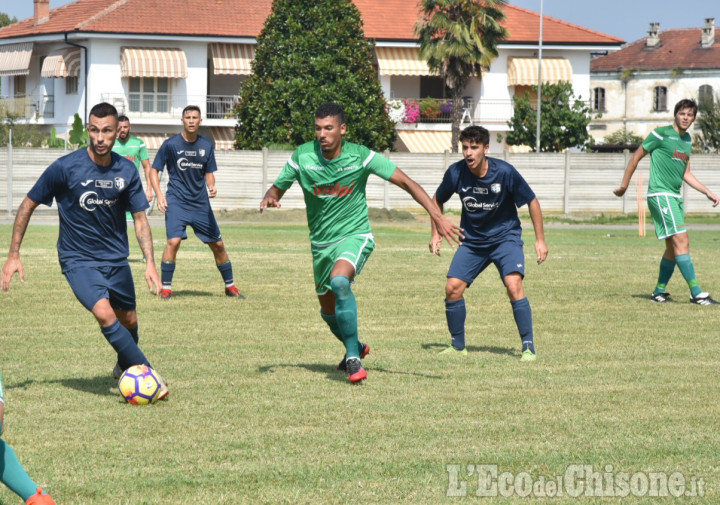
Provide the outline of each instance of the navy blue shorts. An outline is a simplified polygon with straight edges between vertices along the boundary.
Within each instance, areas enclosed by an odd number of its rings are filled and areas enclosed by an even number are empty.
[[[104,298],[108,298],[112,309],[131,311],[136,309],[136,297],[131,269],[129,265],[119,266],[77,267],[63,273],[76,297],[85,308],[91,311],[97,302]]]
[[[493,262],[497,268],[502,280],[511,273],[518,272],[523,278],[525,274],[525,262],[522,239],[508,239],[497,245],[480,247],[469,245],[465,243],[459,246],[452,260],[447,276],[465,281],[469,286],[480,273]]]
[[[202,242],[207,243],[218,242],[222,240],[220,230],[215,217],[210,206],[204,207],[189,208],[184,206],[174,198],[168,198],[168,205],[165,213],[166,233],[167,239],[178,238],[187,239],[186,226],[191,226],[195,234]]]

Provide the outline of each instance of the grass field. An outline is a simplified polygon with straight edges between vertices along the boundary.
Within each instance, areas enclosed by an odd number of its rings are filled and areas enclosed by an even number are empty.
[[[519,342],[509,302],[496,272],[491,266],[466,293],[468,357],[442,360],[436,353],[449,343],[443,307],[444,278],[451,256],[434,257],[427,253],[427,228],[425,224],[375,225],[377,248],[355,286],[361,337],[373,350],[364,362],[370,378],[355,387],[335,368],[344,351],[321,320],[313,285],[307,230],[303,224],[221,224],[245,302],[226,298],[209,249],[192,236],[180,250],[171,301],[162,301],[146,292],[138,246],[133,243],[131,264],[136,275],[142,349],[170,383],[170,400],[147,408],[123,404],[110,373],[115,359],[91,315],[77,303],[59,270],[55,248],[57,226],[30,225],[23,247],[26,283],[14,279],[9,293],[0,293],[0,363],[6,390],[5,440],[13,446],[27,469],[62,504],[399,504],[570,502],[574,490],[584,503],[719,503],[718,308],[689,305],[686,285],[677,271],[668,288],[677,301],[664,305],[648,302],[663,245],[630,229],[559,226],[546,231],[550,254],[544,265],[535,265],[532,226],[526,226],[527,294],[533,306],[538,362],[520,363]],[[717,231],[691,231],[691,249],[701,287],[720,297]],[[479,465],[495,465],[500,479],[510,476],[519,489],[497,488],[509,498],[477,498]],[[574,471],[572,465],[588,465],[603,478],[604,493],[623,494],[622,478],[634,485],[629,497],[588,497],[589,479],[561,480]],[[650,496],[656,472],[671,477],[672,490],[705,496],[662,499]],[[561,498],[522,498],[528,481],[550,494],[558,476],[565,487]],[[11,226],[0,226],[0,251],[7,251]],[[0,505],[21,503],[4,486],[0,491]],[[164,246],[164,230],[156,228],[156,251]],[[686,489],[675,486],[683,477]]]

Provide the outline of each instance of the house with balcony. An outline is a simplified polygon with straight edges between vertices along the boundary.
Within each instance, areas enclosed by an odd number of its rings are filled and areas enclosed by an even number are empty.
[[[720,92],[720,41],[715,36],[715,18],[705,18],[703,28],[672,29],[660,32],[660,23],[650,23],[647,37],[631,43],[616,52],[591,60],[592,109],[602,116],[590,122],[590,132],[596,140],[601,142],[604,137],[624,127],[628,131],[645,138],[655,127],[672,122],[673,106],[681,99],[692,98],[698,101],[715,100]]]
[[[204,2],[184,2],[169,0],[79,0],[52,10],[49,0],[34,0],[34,16],[0,29],[0,101],[17,115],[48,130],[54,126],[61,135],[69,129],[75,113],[85,120],[90,106],[107,100],[132,119],[134,134],[144,138],[149,147],[158,147],[164,138],[180,131],[180,113],[187,104],[199,104],[204,117],[202,134],[214,139],[217,149],[231,149],[236,122],[231,111],[241,84],[250,73],[256,40],[272,7],[272,0]],[[429,97],[444,105],[438,114],[398,122],[398,151],[439,152],[450,149],[450,114],[444,101],[449,95],[440,77],[431,73],[419,56],[419,46],[413,30],[419,15],[417,0],[353,0],[363,15],[366,36],[376,42],[375,62],[382,88],[388,100],[418,101]],[[513,108],[512,96],[522,94],[537,82],[540,46],[539,14],[509,4],[505,9],[509,37],[499,47],[499,56],[480,77],[472,80],[464,91],[463,124],[482,124],[492,132],[491,151],[496,153],[506,148],[498,136],[506,132]],[[590,55],[618,50],[623,40],[556,19],[544,16],[542,40],[542,74],[544,82],[571,81],[577,97],[590,98]]]

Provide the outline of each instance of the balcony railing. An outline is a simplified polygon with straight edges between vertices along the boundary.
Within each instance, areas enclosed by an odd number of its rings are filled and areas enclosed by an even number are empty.
[[[100,99],[112,104],[118,109],[119,113],[131,115],[135,118],[180,118],[182,111],[186,106],[191,104],[201,106],[205,105],[206,119],[230,119],[234,118],[232,110],[234,105],[238,100],[238,95],[174,95],[166,93],[130,93],[129,95],[121,94],[102,94]]]
[[[403,104],[403,114],[402,123],[452,123],[453,104],[451,99],[434,99],[402,98],[389,101],[392,103],[397,100]],[[509,99],[482,99],[478,100],[468,97],[464,97],[462,103],[461,119],[463,123],[468,122],[483,124],[491,123],[504,124],[511,119],[513,112],[513,101]]]
[[[19,118],[28,120],[33,119],[50,119],[54,118],[54,95],[28,95],[26,96],[12,97],[0,96],[0,107],[9,113]]]

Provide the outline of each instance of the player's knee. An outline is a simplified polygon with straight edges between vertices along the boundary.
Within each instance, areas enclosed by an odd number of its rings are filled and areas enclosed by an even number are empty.
[[[458,279],[450,280],[446,283],[445,294],[447,301],[454,301],[458,300],[463,297],[464,291],[467,285],[463,282]]]
[[[330,281],[330,285],[333,292],[336,298],[341,300],[349,297],[350,293],[350,282],[348,278],[344,276],[340,275],[333,277]]]

